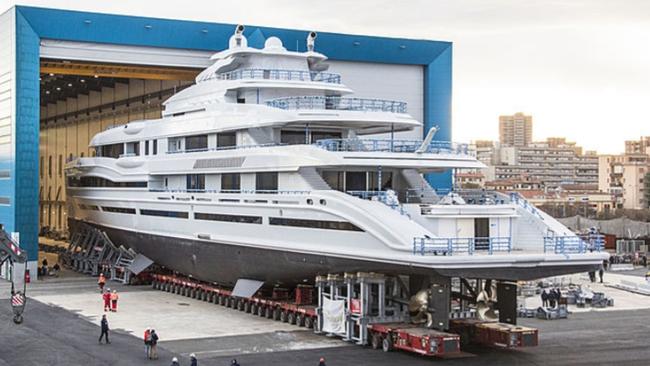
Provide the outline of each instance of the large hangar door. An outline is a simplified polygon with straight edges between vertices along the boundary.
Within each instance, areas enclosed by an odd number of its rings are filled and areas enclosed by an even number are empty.
[[[135,120],[160,118],[162,103],[176,91],[192,83],[196,74],[210,63],[209,58],[212,53],[170,49],[42,40],[40,47],[41,63],[40,84],[40,121],[39,222],[41,233],[57,238],[67,231],[67,209],[66,204],[64,166],[67,160],[73,157],[90,156],[94,153],[87,145],[95,134],[109,127],[126,123]]]
[[[416,119],[423,123],[424,99],[424,67],[420,65],[402,65],[375,63],[338,61],[327,60],[330,65],[329,71],[341,74],[342,82],[355,91],[354,97],[396,100],[407,102],[408,113]],[[396,133],[397,138],[412,139],[423,139],[422,128],[411,132]]]

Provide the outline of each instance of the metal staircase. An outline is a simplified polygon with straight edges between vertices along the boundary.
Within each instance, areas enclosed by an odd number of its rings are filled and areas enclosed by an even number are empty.
[[[72,236],[68,249],[62,256],[63,263],[68,267],[78,272],[89,274],[97,277],[100,273],[104,273],[107,277],[110,273],[110,279],[127,284],[129,283],[133,275],[138,273],[153,262],[140,255],[131,249],[123,246],[114,244],[106,234],[106,233],[90,225],[85,224],[81,224]],[[145,267],[135,271],[131,268],[137,256],[143,257],[148,264]]]

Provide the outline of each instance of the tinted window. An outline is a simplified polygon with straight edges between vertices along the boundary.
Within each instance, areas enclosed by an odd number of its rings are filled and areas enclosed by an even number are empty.
[[[232,215],[219,214],[205,213],[195,213],[194,218],[198,220],[223,221],[224,222],[249,223],[256,224],[262,224],[262,217],[256,216]]]
[[[185,150],[207,150],[208,146],[208,136],[206,135],[197,135],[195,136],[190,136],[186,137],[185,144]]]
[[[117,158],[124,153],[124,144],[119,143],[121,144],[116,144],[106,145],[100,146],[99,152],[101,157],[106,157]]]
[[[221,191],[240,191],[240,173],[227,173],[221,175]]]
[[[172,211],[155,210],[147,209],[141,209],[140,212],[141,215],[154,216],[163,217],[178,218],[182,218],[186,219],[189,217],[188,212]]]
[[[98,187],[121,188],[147,188],[147,182],[114,182],[110,180],[98,177],[84,177],[80,178],[72,177],[67,177],[67,183],[69,187]]]
[[[356,226],[348,222],[317,220],[299,219],[287,218],[269,217],[269,225],[288,226],[319,229],[341,230],[350,231],[364,231]]]
[[[287,144],[291,145],[296,144],[307,144],[307,139],[305,131],[289,131],[281,130],[281,144]]]
[[[256,191],[278,191],[278,172],[265,172],[263,173],[256,173]]]
[[[237,133],[234,132],[230,133],[221,133],[217,134],[217,147],[220,148],[235,147],[236,145],[236,134]]]
[[[118,213],[131,214],[136,214],[136,209],[132,208],[112,207],[102,206],[102,210],[106,212]]]
[[[187,189],[190,190],[205,190],[205,175],[203,174],[189,174],[191,175],[187,175]]]

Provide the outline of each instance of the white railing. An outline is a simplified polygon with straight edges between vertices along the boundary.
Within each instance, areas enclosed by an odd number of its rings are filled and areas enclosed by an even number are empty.
[[[339,110],[373,112],[407,113],[407,104],[404,102],[379,99],[351,98],[346,98],[335,96],[299,96],[295,97],[280,98],[267,101],[266,104],[271,107],[288,110],[300,110],[304,109],[311,110]]]

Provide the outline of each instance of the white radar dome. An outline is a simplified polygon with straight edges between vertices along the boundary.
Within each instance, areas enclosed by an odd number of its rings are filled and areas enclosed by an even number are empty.
[[[272,36],[274,37],[269,37],[266,41],[265,40],[264,49],[272,49],[285,50],[285,49],[282,42],[279,38]]]

